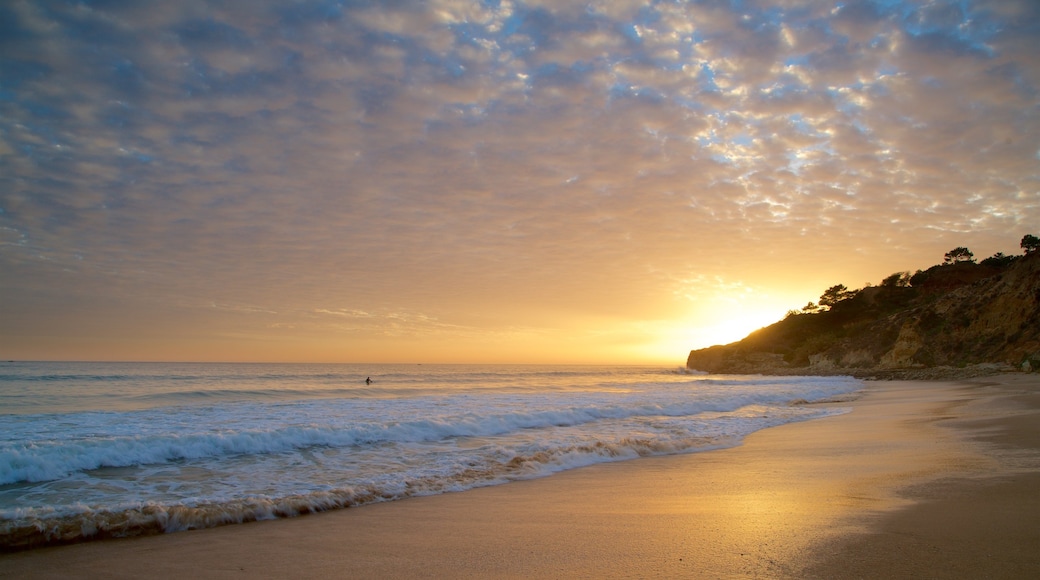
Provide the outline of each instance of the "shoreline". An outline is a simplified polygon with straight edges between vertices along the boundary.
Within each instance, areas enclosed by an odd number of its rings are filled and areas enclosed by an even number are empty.
[[[867,532],[840,536],[817,546],[814,561],[803,570],[803,578],[871,578],[883,569],[888,576],[946,578],[1034,578],[1040,570],[1040,496],[1037,492],[1040,488],[1040,375],[1013,373],[956,381],[964,394],[957,406],[933,418],[937,425],[956,434],[962,447],[970,450],[982,463],[968,470],[951,469],[940,477],[900,485],[896,492],[911,503],[904,508],[872,517]]]
[[[852,408],[851,413],[774,427],[751,434],[741,446],[685,455],[645,458],[580,468],[544,478],[299,517],[163,535],[60,546],[0,555],[0,577],[36,578],[157,576],[260,577],[568,577],[670,576],[808,578],[924,575],[1014,577],[1040,569],[1040,557],[1031,554],[1040,543],[1040,508],[1034,491],[1040,481],[1040,375],[1011,374],[957,382],[867,381],[857,401],[816,404]]]

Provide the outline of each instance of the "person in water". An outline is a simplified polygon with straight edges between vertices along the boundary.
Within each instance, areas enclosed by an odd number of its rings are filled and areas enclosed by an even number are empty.
[[[371,382],[372,382],[370,377],[368,377],[365,382],[367,383],[365,384],[371,384]]]

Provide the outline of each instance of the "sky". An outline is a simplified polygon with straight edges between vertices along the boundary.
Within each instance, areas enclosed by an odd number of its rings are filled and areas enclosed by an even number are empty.
[[[949,249],[965,245],[980,259],[998,252],[1017,255],[1023,234],[1040,234],[1040,4],[1034,0],[670,1],[464,0],[398,1],[79,1],[13,0],[0,3],[0,359],[85,360],[684,364],[689,350],[734,341],[798,308],[838,282],[853,288],[938,263]]]

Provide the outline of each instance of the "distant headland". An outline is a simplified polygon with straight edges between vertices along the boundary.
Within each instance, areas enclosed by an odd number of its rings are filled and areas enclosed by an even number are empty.
[[[1013,256],[998,253],[977,263],[971,251],[961,246],[947,253],[943,263],[915,273],[898,272],[884,279],[879,285],[850,290],[841,283],[827,289],[816,304],[811,302],[800,310],[791,310],[783,320],[758,330],[738,342],[690,351],[687,368],[716,373],[851,375],[866,378],[944,379],[977,376],[1006,371],[1040,372],[1040,238],[1027,234],[1022,240],[1023,255]]]

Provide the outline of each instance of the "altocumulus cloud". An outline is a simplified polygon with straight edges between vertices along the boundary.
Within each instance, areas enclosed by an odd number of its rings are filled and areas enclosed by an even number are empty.
[[[562,312],[658,320],[693,298],[680,280],[718,280],[718,289],[795,283],[771,266],[794,256],[816,263],[823,279],[847,272],[850,253],[865,261],[852,275],[869,278],[929,263],[955,244],[1005,252],[1037,222],[1040,168],[1040,5],[1033,1],[929,1],[609,2],[440,0],[425,2],[6,2],[0,9],[0,255],[6,344],[42,325],[61,334],[62,321],[117,298],[149,311],[214,310],[294,320],[317,328],[355,318],[350,333],[402,326],[436,328],[439,335],[487,326],[536,334]]]

